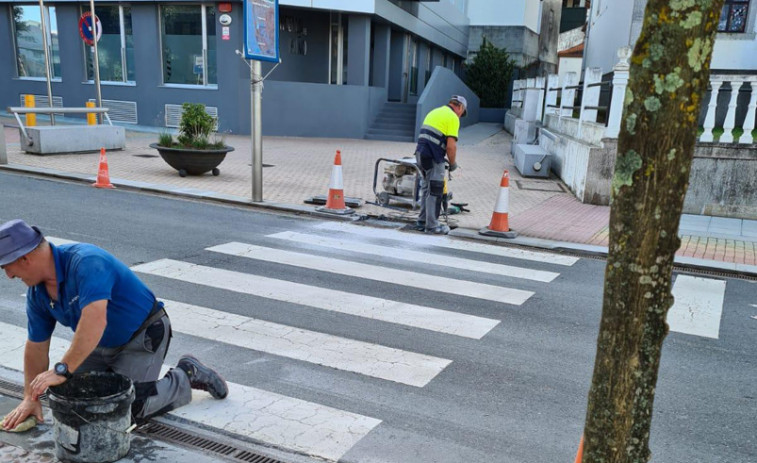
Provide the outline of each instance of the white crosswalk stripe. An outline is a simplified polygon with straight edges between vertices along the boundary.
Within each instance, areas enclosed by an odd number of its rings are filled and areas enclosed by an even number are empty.
[[[321,405],[255,388],[229,382],[229,396],[223,400],[214,400],[205,392],[193,391],[193,402],[169,413],[174,416],[199,424],[212,427],[284,448],[336,462],[355,444],[379,424],[381,420]],[[0,365],[23,372],[23,353],[26,340],[26,329],[0,322]],[[71,343],[54,336],[51,340],[50,359],[60,359]],[[164,371],[171,367],[164,365]]]
[[[396,259],[405,260],[420,264],[431,264],[465,270],[543,282],[552,282],[560,273],[536,270],[520,267],[492,263],[449,256],[436,255],[426,252],[415,251],[401,248],[395,248],[339,239],[328,238],[316,235],[299,233],[287,231],[266,236],[268,237],[301,244],[308,244],[346,251],[376,256],[386,256]]]
[[[579,258],[552,253],[532,251],[451,238],[446,236],[429,236],[404,232],[394,229],[379,228],[336,222],[323,222],[314,226],[315,229],[343,232],[373,238],[397,240],[407,244],[412,244],[425,247],[439,247],[464,251],[473,252],[544,263],[566,266],[571,266],[577,262]]]
[[[496,320],[378,298],[259,276],[167,259],[163,259],[131,268],[138,272],[221,289],[347,314],[454,335],[476,339],[480,339],[500,322]]]
[[[174,301],[165,301],[175,330],[187,334],[250,349],[383,379],[418,387],[424,386],[452,362],[449,360],[369,343],[292,327]]]
[[[673,286],[672,293],[676,301],[667,314],[667,321],[671,331],[711,338],[718,339],[726,286],[726,281],[683,275],[678,275]]]
[[[308,269],[373,280],[399,285],[476,298],[514,305],[521,305],[532,296],[534,292],[425,274],[312,255],[241,243],[233,242],[211,247],[206,250],[220,253],[300,267]]]

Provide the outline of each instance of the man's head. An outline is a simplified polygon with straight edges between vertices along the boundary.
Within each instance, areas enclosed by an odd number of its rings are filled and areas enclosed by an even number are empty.
[[[32,266],[30,256],[44,241],[44,237],[37,227],[31,227],[21,220],[13,220],[0,225],[0,266],[9,278],[20,277],[28,287],[35,285],[42,281],[41,272]]]
[[[465,117],[467,114],[467,101],[465,97],[458,95],[453,95],[450,99],[449,103],[455,112],[459,117]]]

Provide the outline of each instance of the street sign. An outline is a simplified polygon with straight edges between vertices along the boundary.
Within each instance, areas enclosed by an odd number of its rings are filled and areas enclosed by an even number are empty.
[[[249,59],[275,62],[279,62],[279,23],[278,0],[244,0],[244,57]]]
[[[80,18],[79,23],[79,29],[80,35],[85,43],[90,46],[94,45],[95,35],[93,32],[92,21],[92,16],[91,12],[84,12]],[[95,15],[95,21],[97,29],[96,36],[97,42],[101,38],[102,32],[102,23]]]

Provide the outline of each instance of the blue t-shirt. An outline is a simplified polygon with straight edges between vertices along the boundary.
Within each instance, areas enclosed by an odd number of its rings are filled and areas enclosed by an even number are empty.
[[[99,347],[116,347],[125,344],[144,321],[151,310],[155,300],[155,296],[128,267],[106,251],[91,244],[78,243],[56,246],[50,244],[55,263],[56,277],[58,285],[58,301],[52,301],[47,292],[44,282],[28,289],[27,297],[28,339],[33,342],[42,342],[48,340],[52,335],[56,322],[71,328],[75,331],[81,316],[82,309],[91,303],[100,300],[107,300],[107,325],[99,343]]]

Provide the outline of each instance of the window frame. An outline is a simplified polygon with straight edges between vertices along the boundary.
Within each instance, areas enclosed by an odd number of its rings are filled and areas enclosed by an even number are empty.
[[[207,8],[216,8],[216,3],[203,3],[197,4],[186,4],[162,3],[158,5],[159,40],[161,67],[161,85],[165,87],[181,88],[204,89],[214,90],[218,88],[218,83],[208,83],[209,69],[208,57]],[[163,37],[165,34],[163,16],[163,9],[168,5],[173,6],[199,6],[201,10],[201,34],[203,69],[203,82],[198,84],[171,83],[166,82],[165,73],[165,63]]]
[[[8,8],[11,34],[12,34],[14,65],[17,79],[36,81],[47,81],[47,76],[22,76],[19,69],[19,62],[18,55],[19,51],[16,24],[14,17],[14,8],[19,7],[32,7],[39,8],[39,4],[29,3],[9,3]],[[53,49],[52,32],[50,27],[51,19],[50,8],[56,8],[55,13],[57,27],[57,10],[56,5],[44,5],[45,22],[47,37],[42,37],[47,40],[49,56],[49,73],[51,82],[62,82],[62,76],[56,76],[55,71],[54,54]],[[58,44],[58,54],[60,58],[60,44]]]
[[[136,85],[136,80],[128,80],[128,67],[125,26],[125,17],[124,8],[127,7],[131,8],[131,4],[113,3],[104,3],[99,7],[118,7],[119,13],[119,23],[120,43],[121,47],[120,54],[122,74],[122,80],[115,81],[113,80],[104,80],[100,79],[102,84],[111,85],[127,85],[131,86]],[[92,48],[82,41],[83,49],[83,60],[85,83],[94,83],[94,74],[92,79],[89,79],[87,65],[87,57],[90,52],[88,48]],[[89,6],[82,4],[80,13],[83,14],[90,11]],[[96,6],[95,14],[98,10]],[[133,22],[132,24],[132,33],[133,31]],[[94,61],[94,56],[91,60]],[[136,65],[136,59],[134,64]]]
[[[718,21],[717,34],[742,34],[747,33],[750,20],[749,16],[750,12],[751,0],[726,0],[721,11],[721,18],[727,8],[728,12],[726,16],[726,23],[724,29],[720,29]],[[730,30],[731,22],[731,12],[733,6],[745,6],[746,8],[743,28],[740,30]]]

